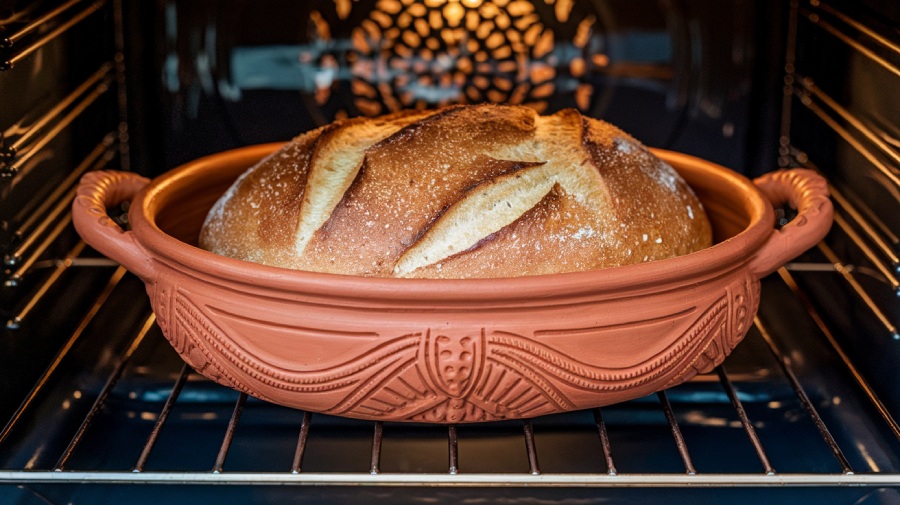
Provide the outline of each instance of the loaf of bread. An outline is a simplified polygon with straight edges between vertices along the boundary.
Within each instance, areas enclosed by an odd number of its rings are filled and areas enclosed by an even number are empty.
[[[673,257],[711,245],[711,226],[697,197],[676,172],[622,130],[569,109],[544,117],[525,107],[477,105],[342,120],[303,134],[244,173],[210,210],[199,237],[200,247],[230,257],[284,268],[352,275],[437,278],[507,277],[591,270]]]

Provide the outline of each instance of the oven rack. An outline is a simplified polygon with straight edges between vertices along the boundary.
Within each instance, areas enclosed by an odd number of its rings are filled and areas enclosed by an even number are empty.
[[[57,38],[70,29],[105,6],[108,0],[69,0],[25,23],[9,33],[0,34],[0,70],[9,70],[21,61],[35,53],[49,42]],[[26,12],[31,9],[22,9]]]
[[[900,188],[900,153],[896,129],[876,104],[890,101],[888,86],[900,78],[900,47],[891,30],[872,26],[843,11],[834,0],[807,0],[791,3],[788,43],[785,61],[781,135],[780,166],[805,166],[819,171],[815,158],[822,155],[820,151],[811,156],[808,151],[816,149],[809,138],[798,135],[802,131],[791,127],[798,125],[797,117],[804,112],[811,113],[811,120],[801,124],[816,123],[837,142],[859,157],[867,174],[859,179],[877,180],[887,191],[892,192]],[[845,186],[847,175],[841,173],[841,163],[830,160],[826,171],[835,182],[829,186],[834,200],[843,213],[836,216],[835,225],[848,235],[896,295],[900,286],[897,276],[900,272],[900,236],[884,221],[894,214],[886,209],[871,206],[878,201],[864,201],[850,189],[845,191],[837,186]],[[878,70],[885,91],[863,90],[869,102],[842,97],[849,90],[842,90],[829,78],[835,69],[826,72],[812,63],[799,61],[801,52],[829,55],[838,49],[848,52],[848,62]],[[798,42],[798,35],[803,29],[816,37],[804,45]],[[839,70],[852,73],[851,67]],[[893,329],[894,338],[900,338]]]
[[[772,449],[757,432],[759,425],[745,407],[747,400],[756,401],[755,387],[744,372],[728,372],[729,368],[746,366],[730,358],[712,373],[691,381],[715,385],[727,399],[732,424],[738,426],[751,450],[744,453],[750,461],[745,470],[732,472],[705,471],[695,464],[694,450],[683,433],[686,407],[677,388],[638,401],[639,409],[661,412],[671,445],[677,450],[678,468],[661,471],[622,471],[629,451],[619,452],[610,431],[607,413],[616,405],[574,414],[583,417],[590,415],[597,462],[589,471],[553,471],[541,466],[542,433],[556,422],[540,419],[501,423],[500,432],[517,433],[522,471],[468,471],[465,461],[466,425],[440,427],[346,420],[271,406],[207,381],[181,363],[178,373],[164,372],[165,382],[156,387],[156,411],[143,410],[140,416],[153,418],[152,428],[137,447],[103,449],[99,452],[120,451],[136,456],[123,467],[121,457],[116,457],[118,468],[84,466],[97,449],[98,430],[116,429],[100,418],[125,418],[130,407],[122,398],[133,398],[138,356],[157,346],[167,346],[148,307],[143,306],[122,341],[98,346],[92,351],[115,359],[98,359],[91,388],[59,385],[69,383],[69,362],[94,359],[78,355],[90,341],[115,335],[96,335],[97,320],[111,317],[123,302],[122,290],[140,290],[140,282],[121,268],[96,266],[87,270],[102,271],[105,285],[82,320],[0,434],[0,484],[30,485],[43,484],[182,484],[349,486],[524,487],[780,487],[900,487],[900,432],[897,421],[857,371],[833,338],[789,271],[781,269],[779,278],[765,281],[764,304],[747,339],[769,352],[775,372],[783,377],[807,420],[805,429],[815,433],[831,461],[829,470],[782,471],[771,459]],[[164,437],[187,384],[230,399],[216,408],[229,420],[220,435],[215,456],[208,466],[187,471],[175,464],[167,468],[151,462],[159,439]],[[835,414],[821,415],[821,390],[813,374],[823,372],[808,351],[797,350],[798,341],[810,339],[809,335],[786,336],[779,321],[768,322],[785,307],[766,307],[767,296],[782,297],[786,294],[794,299],[788,303],[804,308],[823,348],[852,380],[829,393],[859,405],[846,407],[856,412],[871,413],[871,425],[861,432],[858,425],[850,440],[834,434],[848,429]],[[232,445],[247,429],[266,430],[266,424],[252,423],[250,428],[239,429],[246,410],[276,408],[301,416],[293,431],[293,455],[284,467],[255,471],[232,470]],[[369,449],[349,470],[309,469],[308,449],[318,430],[333,431],[335,423],[363,434]],[[397,471],[384,461],[384,446],[400,433],[413,433],[426,429],[432,443],[444,444],[442,470]],[[56,411],[70,410],[79,412],[56,445],[58,453],[33,440],[36,433],[56,431],[46,417],[61,417]],[[849,455],[858,449],[846,446],[847,440],[868,448],[880,447],[884,454]],[[632,413],[613,413],[617,423]],[[482,427],[490,433],[495,422]],[[93,258],[82,257],[89,265]]]
[[[116,157],[116,166],[128,168],[124,141],[127,137],[123,113],[125,108],[124,69],[121,56],[121,30],[111,31],[108,40],[101,30],[96,30],[97,39],[82,47],[75,41],[108,19],[121,18],[121,3],[104,0],[68,0],[60,2],[34,2],[13,11],[0,28],[0,78],[9,79],[4,104],[4,123],[0,128],[0,196],[4,205],[0,235],[0,252],[3,256],[3,286],[15,289],[32,270],[46,270],[48,261],[69,264],[78,254],[70,257],[59,252],[59,247],[72,247],[69,210],[78,180],[87,171],[107,168]],[[79,60],[79,65],[69,67],[68,60]],[[80,57],[91,50],[90,57]]]

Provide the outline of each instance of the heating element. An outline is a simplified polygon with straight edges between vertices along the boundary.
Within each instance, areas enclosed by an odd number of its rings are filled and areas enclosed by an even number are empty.
[[[747,337],[717,370],[650,397],[596,409],[518,421],[443,426],[350,420],[271,405],[212,383],[184,365],[158,329],[141,281],[90,249],[72,232],[69,210],[80,175],[98,169],[131,169],[136,155],[151,149],[138,141],[148,116],[129,113],[147,105],[142,96],[126,93],[130,75],[125,27],[137,17],[118,1],[71,1],[41,2],[3,18],[0,34],[0,185],[0,249],[4,254],[0,347],[0,495],[2,503],[152,503],[198,498],[245,503],[391,500],[397,502],[527,499],[542,503],[695,502],[699,499],[757,503],[764,499],[851,503],[900,503],[900,386],[895,369],[900,360],[897,304],[900,238],[896,192],[900,186],[900,147],[895,93],[900,77],[900,45],[886,24],[863,7],[817,0],[784,4],[784,67],[776,96],[780,134],[777,165],[811,167],[828,177],[836,210],[834,229],[826,241],[763,281],[761,308]],[[671,3],[686,13],[695,3]],[[68,57],[80,61],[75,69],[64,64]],[[127,226],[125,207],[116,216]]]

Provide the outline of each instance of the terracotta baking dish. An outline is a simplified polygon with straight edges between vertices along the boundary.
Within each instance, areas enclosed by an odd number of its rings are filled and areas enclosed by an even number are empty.
[[[831,225],[832,209],[824,179],[805,169],[772,173],[753,182],[723,167],[683,154],[655,151],[683,175],[701,198],[714,224],[716,246],[674,259],[588,272],[499,279],[453,280],[368,278],[285,270],[219,256],[195,247],[197,234],[208,209],[240,173],[279,146],[272,144],[234,150],[203,158],[150,181],[128,172],[92,172],[83,177],[73,208],[75,225],[86,242],[128,268],[145,282],[161,330],[189,365],[214,381],[265,400],[306,410],[366,419],[452,423],[518,418],[600,406],[639,397],[680,383],[721,363],[750,328],[761,296],[759,280],[822,239]],[[129,214],[132,231],[122,231],[107,215],[106,208],[133,198]],[[799,215],[781,230],[775,230],[773,204],[797,207]]]

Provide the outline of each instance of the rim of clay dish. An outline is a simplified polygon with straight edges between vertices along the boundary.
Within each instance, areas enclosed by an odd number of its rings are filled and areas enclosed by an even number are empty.
[[[247,168],[282,144],[267,144],[226,151],[192,161],[154,179],[134,200],[129,214],[136,240],[140,246],[167,263],[180,265],[196,272],[204,278],[214,277],[232,283],[287,292],[357,300],[403,301],[409,304],[491,302],[505,304],[519,300],[549,299],[607,292],[636,291],[658,292],[674,288],[679,284],[696,283],[735,269],[744,268],[773,230],[774,214],[771,206],[750,180],[727,168],[689,155],[654,149],[654,153],[691,180],[696,173],[712,174],[716,180],[717,191],[729,191],[737,209],[749,217],[749,223],[743,231],[706,249],[673,258],[585,272],[575,272],[506,278],[468,279],[411,279],[355,276],[284,269],[221,256],[183,242],[162,231],[155,222],[163,196],[193,184],[203,184],[203,174],[226,165],[231,166],[240,158]]]

